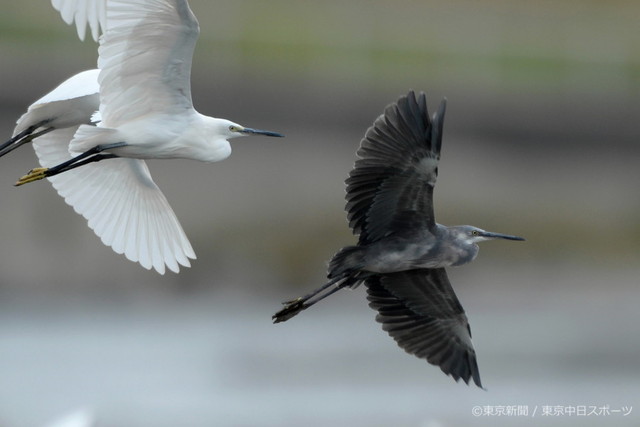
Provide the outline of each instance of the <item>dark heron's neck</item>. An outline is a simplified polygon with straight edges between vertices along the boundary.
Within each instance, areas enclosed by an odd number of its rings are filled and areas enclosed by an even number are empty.
[[[456,226],[448,227],[437,223],[437,230],[440,244],[439,250],[444,258],[448,260],[452,266],[459,266],[473,261],[477,255],[479,250],[478,244],[470,240],[465,230]]]

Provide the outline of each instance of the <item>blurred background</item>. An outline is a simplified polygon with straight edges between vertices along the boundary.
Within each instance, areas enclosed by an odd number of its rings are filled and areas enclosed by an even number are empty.
[[[32,149],[23,148],[0,160],[0,426],[42,426],[75,410],[85,409],[97,426],[365,426],[570,425],[640,425],[639,254],[640,246],[640,123],[640,3],[633,1],[394,1],[190,0],[202,28],[193,64],[193,99],[199,112],[286,134],[285,139],[249,138],[233,141],[234,154],[223,162],[209,165],[191,161],[149,161],[151,172],[173,207],[198,255],[191,268],[160,276],[107,249],[46,181],[14,189],[13,182],[37,163]],[[475,263],[450,271],[450,277],[469,318],[485,391],[456,383],[425,362],[406,355],[377,325],[362,288],[341,292],[285,324],[272,325],[270,318],[282,302],[323,284],[327,259],[341,246],[355,242],[344,217],[344,180],[353,164],[360,139],[385,106],[411,89],[426,91],[432,111],[445,95],[449,100],[436,201],[437,220],[445,225],[472,224],[485,229],[527,237],[527,243],[487,242]],[[24,0],[4,3],[0,21],[0,139],[9,139],[16,119],[37,99],[75,72],[95,67],[96,43],[80,42],[47,1]],[[610,407],[593,414],[542,416],[544,407]],[[528,408],[520,416],[473,415],[474,407],[491,408],[516,405]]]

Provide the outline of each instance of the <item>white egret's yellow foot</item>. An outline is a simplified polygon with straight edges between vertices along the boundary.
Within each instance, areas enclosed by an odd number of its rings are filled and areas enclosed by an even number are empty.
[[[277,323],[285,321],[293,317],[303,310],[309,307],[304,302],[301,297],[285,303],[285,307],[272,316],[273,323]]]
[[[31,170],[27,174],[21,177],[14,185],[19,186],[35,181],[40,180],[46,177],[46,173],[50,168],[35,168]]]

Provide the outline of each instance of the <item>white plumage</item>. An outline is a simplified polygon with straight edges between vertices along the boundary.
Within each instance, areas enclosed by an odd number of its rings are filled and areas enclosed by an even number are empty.
[[[166,268],[178,273],[180,265],[188,267],[195,254],[179,222],[165,197],[153,181],[144,160],[150,158],[183,158],[211,162],[223,160],[231,154],[229,139],[244,135],[283,136],[277,133],[247,128],[227,120],[204,116],[193,109],[190,85],[191,61],[199,30],[198,23],[186,0],[108,0],[55,0],[51,1],[67,23],[75,23],[79,37],[83,38],[88,24],[95,40],[104,31],[100,39],[98,69],[77,74],[34,103],[18,121],[12,138],[0,147],[0,157],[32,139],[42,168],[35,169],[17,181],[19,185],[47,177],[66,202],[87,219],[89,227],[99,236],[104,244],[133,261],[164,274]],[[85,159],[95,161],[81,166],[75,157],[83,153]],[[69,166],[61,167],[64,162],[70,162]]]
[[[195,254],[178,220],[164,195],[153,181],[144,160],[124,158],[119,158],[87,165],[49,178],[55,189],[76,212],[87,219],[89,227],[100,237],[103,243],[133,262],[138,262],[147,269],[153,268],[162,275],[165,271],[165,264],[171,271],[179,272],[179,265],[190,267],[189,257],[195,259]],[[71,158],[68,148],[69,142],[78,126],[54,131],[35,139],[33,145],[42,167],[52,167]]]
[[[43,127],[62,128],[91,122],[91,116],[99,107],[99,89],[98,78],[99,70],[95,69],[79,73],[66,80],[50,92],[29,106],[27,112],[20,117],[14,130],[13,137],[30,127],[47,120],[47,123]]]
[[[88,25],[94,40],[97,41],[99,36],[106,26],[106,0],[51,0],[52,4],[55,9],[60,12],[61,16],[66,23],[70,25],[75,22],[78,36],[81,40],[84,40],[87,26]]]

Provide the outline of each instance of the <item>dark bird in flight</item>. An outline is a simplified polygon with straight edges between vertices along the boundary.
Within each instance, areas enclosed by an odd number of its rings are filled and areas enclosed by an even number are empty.
[[[390,104],[367,132],[357,153],[358,159],[346,182],[346,206],[350,229],[359,237],[357,245],[342,248],[329,262],[328,283],[309,294],[284,303],[284,307],[273,316],[274,323],[283,322],[342,288],[355,288],[363,282],[367,289],[369,306],[378,311],[376,319],[404,351],[440,367],[445,374],[469,384],[471,378],[478,387],[482,387],[468,320],[448,278],[445,268],[469,263],[478,255],[478,242],[492,239],[525,240],[520,237],[490,232],[468,225],[447,227],[434,222],[433,191],[438,173],[446,100],[442,102],[430,121],[425,94],[410,92],[395,103]]]

